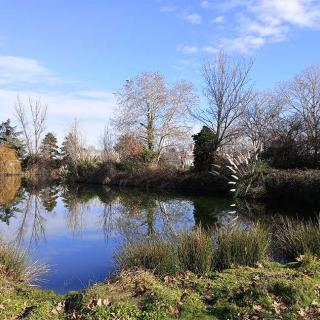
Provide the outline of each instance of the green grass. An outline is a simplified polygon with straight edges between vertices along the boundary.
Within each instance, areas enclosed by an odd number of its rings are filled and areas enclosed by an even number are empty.
[[[9,245],[7,242],[0,240],[0,276],[4,276],[8,279],[10,279],[17,282],[28,283],[38,280],[39,276],[46,272],[46,266],[42,264],[38,263],[31,262],[27,257],[26,252],[25,252],[14,246]]]
[[[214,268],[220,270],[236,266],[254,266],[259,262],[261,262],[267,259],[269,255],[269,237],[268,230],[259,224],[255,224],[244,230],[238,226],[231,228],[224,229],[218,232],[214,254]]]
[[[320,261],[313,256],[307,255],[297,261],[284,266],[276,263],[269,262],[257,267],[240,266],[220,271],[213,271],[200,275],[190,272],[181,272],[171,276],[158,277],[153,273],[139,269],[121,272],[110,281],[94,285],[81,292],[72,292],[63,296],[7,279],[2,275],[0,279],[0,319],[16,319],[27,314],[25,319],[36,320],[50,319],[54,320],[65,319],[102,320],[127,319],[145,320],[168,319],[226,319],[318,319],[320,315]]]
[[[128,243],[116,256],[117,265],[119,270],[127,269],[137,267],[149,270],[160,276],[169,275],[173,275],[180,271],[189,271],[199,274],[204,274],[214,270],[220,270],[236,266],[253,266],[260,262],[267,260],[269,256],[269,232],[258,223],[245,230],[236,227],[219,231],[205,230],[200,227],[182,233],[172,238],[167,238],[159,237],[141,242]]]
[[[317,256],[320,256],[320,221],[300,221],[292,219],[280,217],[274,222],[273,241],[274,252],[279,256],[291,260],[295,258],[305,254],[310,253]]]

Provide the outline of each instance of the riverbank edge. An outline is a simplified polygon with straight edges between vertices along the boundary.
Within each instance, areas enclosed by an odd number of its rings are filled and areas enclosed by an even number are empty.
[[[145,170],[129,174],[124,172],[118,172],[110,174],[103,172],[96,174],[78,178],[76,183],[93,184],[122,187],[133,187],[145,190],[153,190],[157,191],[172,190],[180,190],[184,192],[190,192],[200,195],[214,195],[232,196],[230,189],[229,180],[226,174],[219,175],[208,172],[197,173],[190,171],[166,170]],[[242,198],[262,200],[280,200],[298,202],[316,206],[320,205],[320,170],[290,170],[268,169],[259,183],[249,190]]]
[[[1,319],[71,319],[177,319],[260,319],[264,318],[301,319],[317,319],[320,315],[320,261],[312,256],[305,256],[294,262],[284,265],[268,262],[260,263],[255,267],[239,267],[201,275],[196,275],[190,272],[181,272],[173,276],[156,277],[153,273],[139,269],[121,272],[111,280],[96,284],[80,292],[71,292],[65,295],[59,295],[52,292],[14,282],[0,277],[0,315]]]

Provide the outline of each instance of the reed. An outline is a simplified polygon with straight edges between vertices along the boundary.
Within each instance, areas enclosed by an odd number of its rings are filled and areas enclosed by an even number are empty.
[[[36,261],[35,262],[31,262],[28,257],[26,252],[0,239],[0,277],[16,282],[30,284],[36,282],[40,280],[40,276],[47,272],[48,269],[47,266]]]
[[[216,244],[214,254],[214,268],[220,270],[238,266],[254,266],[259,262],[266,260],[269,256],[270,243],[268,230],[258,223],[257,223],[246,229],[242,229],[238,226],[234,226],[231,228],[221,229],[216,237]]]
[[[316,256],[320,257],[320,221],[319,217],[316,221],[300,221],[295,219],[291,219],[287,217],[279,217],[274,221],[273,243],[274,251],[277,256],[292,260],[300,256],[309,253]]]
[[[212,234],[200,227],[199,227],[191,231],[186,231],[179,235],[176,240],[177,246],[177,250],[181,267],[185,270],[188,270],[198,274],[202,274],[210,271],[212,267],[213,253],[213,245]]]
[[[192,230],[186,231],[172,238],[158,238],[144,242],[133,242],[128,244],[116,255],[116,259],[119,269],[128,269],[134,267],[140,267],[153,271],[158,275],[174,274],[180,271],[191,271],[197,274],[204,274],[216,269],[224,269],[236,266],[253,266],[269,257],[269,232],[257,223],[244,231],[238,227],[234,227],[215,232],[203,230],[200,226]]]

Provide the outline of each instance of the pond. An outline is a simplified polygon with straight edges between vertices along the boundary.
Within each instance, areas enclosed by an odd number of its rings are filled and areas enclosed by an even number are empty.
[[[200,225],[206,228],[214,225],[219,227],[236,221],[246,226],[257,220],[269,220],[271,214],[280,213],[298,214],[299,210],[288,206],[282,209],[280,205],[240,201],[236,203],[236,210],[230,206],[234,201],[230,198],[225,198],[209,196],[200,196],[172,193],[164,193],[148,192],[129,189],[111,189],[104,187],[96,187],[85,185],[70,186],[56,185],[33,188],[22,188],[17,178],[8,179],[0,185],[0,236],[18,245],[26,250],[32,259],[45,263],[49,266],[49,271],[39,284],[42,288],[54,290],[58,293],[65,293],[72,290],[79,290],[93,283],[103,280],[115,271],[115,263],[114,256],[125,242],[148,238],[155,234],[163,234],[174,233]]]

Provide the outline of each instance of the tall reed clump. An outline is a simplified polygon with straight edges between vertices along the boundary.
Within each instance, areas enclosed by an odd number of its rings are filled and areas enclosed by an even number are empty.
[[[150,270],[152,270],[157,274],[161,276],[167,274],[173,274],[180,271],[180,265],[176,249],[170,241],[161,237],[158,237],[153,239],[149,239],[145,242],[130,242],[123,247],[120,253],[116,254],[115,259],[119,270],[135,267],[141,267]]]
[[[214,268],[219,270],[239,266],[255,266],[257,263],[267,259],[269,255],[270,242],[268,230],[259,224],[255,224],[244,230],[237,226],[220,230],[216,236],[216,243],[214,253]]]
[[[30,262],[25,252],[21,250],[14,246],[9,245],[6,241],[0,240],[0,278],[2,278],[16,282],[20,282],[24,283],[29,284],[38,280],[41,275],[47,271],[47,266],[43,264],[36,262]]]
[[[210,271],[212,267],[213,251],[213,243],[212,234],[208,231],[200,227],[193,230],[184,232],[178,236],[176,242],[178,255],[181,267],[184,270],[188,270],[193,272],[202,274]]]
[[[197,274],[204,274],[216,269],[223,269],[235,266],[253,266],[257,263],[267,259],[269,255],[269,232],[257,223],[248,229],[242,230],[239,226],[215,232],[205,230],[199,227],[189,231],[186,231],[170,239],[159,238],[147,241],[148,242],[128,243],[116,257],[119,269],[125,269],[135,267],[140,267],[154,271],[158,275],[174,274],[180,271],[191,271]]]
[[[273,241],[274,252],[275,252],[277,256],[285,258],[291,260],[308,253],[320,257],[320,218],[316,221],[300,221],[286,217],[280,217],[276,219],[274,224]]]

